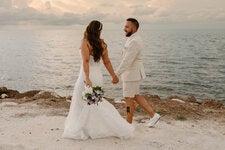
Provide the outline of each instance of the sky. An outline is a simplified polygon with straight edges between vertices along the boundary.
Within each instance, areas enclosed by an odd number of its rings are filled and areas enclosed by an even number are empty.
[[[126,18],[131,17],[137,18],[142,24],[149,25],[160,25],[183,26],[195,25],[198,26],[210,26],[221,27],[225,26],[225,0],[0,0],[0,25],[67,25],[86,24],[92,20],[97,19],[104,23],[113,24],[120,24],[125,22]]]

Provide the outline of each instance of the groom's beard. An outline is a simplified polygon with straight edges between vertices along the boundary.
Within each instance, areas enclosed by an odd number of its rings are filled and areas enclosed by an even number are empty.
[[[126,35],[126,37],[130,37],[132,34],[132,32],[128,32]]]

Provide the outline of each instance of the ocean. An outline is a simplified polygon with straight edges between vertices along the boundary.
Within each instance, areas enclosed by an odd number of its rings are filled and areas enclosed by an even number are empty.
[[[140,29],[139,33],[142,37],[144,45],[144,65],[146,70],[147,78],[142,82],[141,89],[141,94],[147,94],[158,95],[162,98],[166,98],[167,96],[174,95],[184,98],[190,95],[194,96],[199,100],[206,98],[216,99],[225,102],[225,30],[220,29],[216,30],[196,29],[163,29]],[[62,96],[67,96],[72,95],[75,82],[79,72],[81,59],[79,51],[80,44],[83,34],[84,27],[59,27],[21,28],[6,28],[0,27],[0,87],[4,86],[22,92],[33,90],[46,90],[55,92]],[[111,61],[115,69],[117,68],[121,59],[121,50],[123,49],[126,38],[122,29],[103,29],[102,36],[107,44]],[[122,98],[122,84],[115,85],[111,84],[111,80],[109,75],[103,65],[105,97],[114,98]]]

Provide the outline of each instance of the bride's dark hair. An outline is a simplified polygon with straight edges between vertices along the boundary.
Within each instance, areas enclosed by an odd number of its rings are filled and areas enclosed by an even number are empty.
[[[104,49],[103,44],[105,44],[103,40],[101,38],[100,40],[100,35],[102,28],[102,23],[96,20],[94,20],[90,22],[88,26],[87,26],[84,34],[84,38],[88,40],[92,48],[93,55],[94,59],[95,62],[99,62],[103,53]]]

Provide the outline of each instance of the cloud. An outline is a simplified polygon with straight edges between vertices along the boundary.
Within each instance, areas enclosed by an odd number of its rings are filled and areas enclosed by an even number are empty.
[[[7,9],[12,7],[12,2],[9,0],[1,0],[0,4],[0,8],[4,8]]]
[[[149,6],[143,5],[136,5],[138,6],[134,6],[130,7],[133,8],[133,13],[132,14],[136,16],[149,15],[150,15],[154,14],[157,10],[157,8]]]
[[[43,24],[60,25],[83,24],[87,24],[90,20],[94,19],[98,19],[104,22],[115,23],[115,24],[123,22],[126,18],[131,17],[135,17],[143,23],[149,24],[182,23],[209,23],[216,22],[225,24],[225,0],[200,0],[196,1],[192,0],[141,0],[126,0],[122,1],[118,0],[111,1],[100,0],[96,1],[90,0],[1,0],[0,7],[0,24]]]
[[[209,0],[202,0],[194,1],[188,0],[190,1],[180,0],[174,0],[168,5],[167,5],[166,9],[162,10],[157,16],[158,20],[175,23],[177,22],[190,23],[188,22],[197,23],[202,22],[202,23],[218,21],[216,18],[220,15],[220,22],[225,22],[224,14],[225,10],[225,1],[221,0],[217,0],[213,1]]]
[[[11,1],[13,6],[14,7],[18,9],[24,9],[30,7],[27,5],[30,5],[28,4],[32,2],[32,0],[13,0]]]

